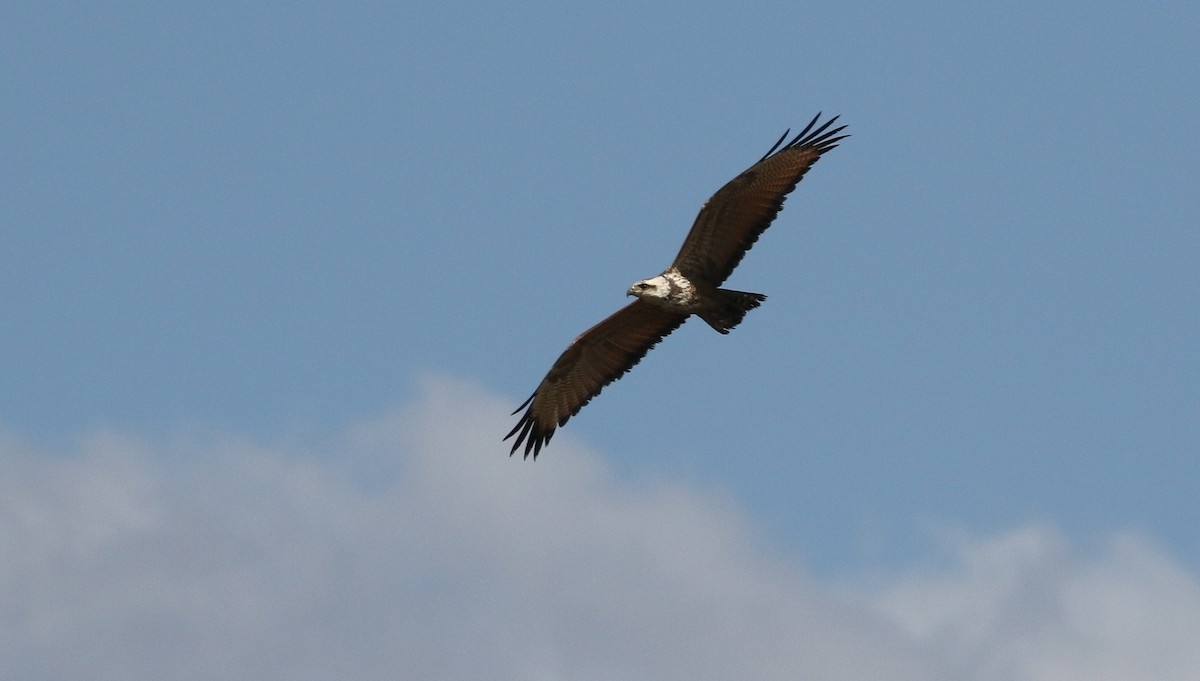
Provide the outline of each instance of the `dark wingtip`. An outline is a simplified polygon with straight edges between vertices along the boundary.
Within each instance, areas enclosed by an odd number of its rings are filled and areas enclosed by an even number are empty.
[[[831,129],[832,125],[839,119],[841,115],[835,115],[814,129],[822,114],[819,113],[791,140],[779,150],[783,150],[804,147],[815,149],[822,154],[836,147],[838,142],[848,137],[850,134],[838,135],[848,126],[842,125]]]
[[[523,459],[528,459],[531,454],[535,461],[543,446],[549,442],[554,432],[554,428],[545,429],[531,413],[528,409],[515,426],[501,441],[505,441],[516,436],[515,440],[510,450],[510,458],[524,445]],[[525,401],[513,414],[530,404],[537,392]]]

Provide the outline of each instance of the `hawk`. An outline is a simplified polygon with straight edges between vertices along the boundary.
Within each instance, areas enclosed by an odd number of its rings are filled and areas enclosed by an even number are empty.
[[[524,445],[524,458],[537,457],[554,433],[605,387],[635,366],[647,352],[694,314],[722,335],[736,327],[748,311],[759,306],[766,295],[719,288],[782,208],[785,199],[815,162],[849,135],[840,134],[846,126],[832,127],[837,115],[818,126],[819,114],[798,134],[785,144],[787,130],[760,160],[722,187],[703,205],[675,260],[660,275],[635,282],[626,292],[637,299],[578,336],[557,359],[531,396],[512,413],[527,409],[505,440],[516,436],[510,456]]]

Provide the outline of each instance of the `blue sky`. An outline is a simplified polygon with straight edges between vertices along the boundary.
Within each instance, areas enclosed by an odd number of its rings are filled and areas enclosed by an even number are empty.
[[[413,510],[387,494],[436,499],[439,454],[459,502],[479,493],[470,463],[543,496],[582,468],[603,470],[577,488],[614,527],[667,497],[738,528],[711,561],[757,560],[754,575],[781,568],[805,595],[880,612],[916,660],[923,630],[944,594],[992,579],[1014,561],[1079,577],[1121,574],[1137,586],[1171,582],[1190,594],[1199,581],[1200,380],[1195,339],[1200,336],[1200,81],[1199,10],[1189,3],[760,4],[257,4],[209,3],[200,6],[29,4],[4,9],[0,30],[0,428],[8,487],[9,550],[50,526],[70,545],[91,507],[38,524],[51,499],[95,500],[101,538],[178,529],[172,498],[210,500],[242,492],[240,451],[262,461],[261,504],[196,502],[197,516],[224,527],[222,513],[278,518],[307,542],[332,537],[369,564],[362,542],[417,541],[402,531],[360,534],[334,516],[308,526],[309,509],[381,503],[401,525]],[[500,438],[517,418],[509,417],[573,336],[623,304],[625,287],[667,265],[704,199],[768,149],[784,128],[801,126],[818,111],[841,115],[853,136],[817,164],[728,283],[770,297],[726,338],[689,322],[570,423],[536,463],[509,459]],[[236,551],[253,532],[228,531],[206,539],[231,554],[271,614],[262,564]],[[546,564],[585,552],[599,565],[626,566],[617,540],[582,549],[551,544]],[[322,584],[355,603],[373,583],[352,566]],[[589,663],[572,658],[530,676],[583,678]],[[521,581],[503,583],[539,603],[561,593]],[[21,658],[26,678],[52,677],[36,651]],[[107,576],[140,553],[105,548]],[[525,524],[572,511],[541,499]],[[368,448],[355,435],[394,423],[395,433]],[[457,553],[431,539],[417,542],[441,565]],[[73,572],[31,568],[21,579],[67,580]],[[152,663],[112,673],[175,678]],[[306,494],[287,494],[298,469],[315,480]],[[530,501],[498,497],[490,511],[502,515]],[[847,623],[845,639],[890,646]],[[91,640],[87,628],[37,647]],[[167,550],[158,580],[179,585]],[[1200,630],[1198,608],[1170,631]],[[969,678],[958,660],[930,673]],[[1018,665],[1003,678],[1075,678],[1037,675]],[[16,618],[3,626],[32,632],[32,620]],[[485,594],[486,576],[463,577]],[[596,530],[558,522],[565,534]],[[36,542],[32,556],[60,556]]]

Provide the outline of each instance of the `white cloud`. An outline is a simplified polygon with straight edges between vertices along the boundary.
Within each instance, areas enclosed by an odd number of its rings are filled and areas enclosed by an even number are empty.
[[[28,679],[601,679],[1185,679],[1199,678],[1200,590],[1196,577],[1135,536],[1117,536],[1103,552],[1081,557],[1048,527],[1027,527],[1000,537],[959,541],[950,547],[950,568],[917,572],[885,586],[849,593],[773,556],[730,500],[703,490],[613,480],[598,457],[563,433],[542,461],[509,460],[497,439],[507,424],[506,404],[464,383],[431,379],[416,404],[350,430],[339,443],[258,445],[230,438],[189,436],[162,443],[111,433],[93,434],[70,452],[38,452],[13,437],[0,438],[0,677]]]
[[[1094,556],[1076,556],[1060,535],[1049,526],[1035,525],[987,540],[953,539],[948,549],[954,563],[950,569],[913,575],[888,588],[880,607],[918,642],[952,665],[958,678],[997,679],[1120,681],[1130,679],[1200,679],[1200,582],[1145,541],[1131,534],[1116,534]]]

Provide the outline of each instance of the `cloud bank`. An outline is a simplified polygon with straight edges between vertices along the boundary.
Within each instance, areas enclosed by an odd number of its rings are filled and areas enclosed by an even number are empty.
[[[564,434],[549,459],[535,463],[506,458],[496,436],[507,431],[507,402],[466,383],[432,378],[412,405],[348,429],[334,442],[253,443],[234,437],[189,434],[159,442],[120,433],[94,432],[68,451],[42,451],[11,435],[0,435],[0,677],[28,679],[553,679],[930,679],[934,680],[1200,679],[1200,579],[1136,535],[1115,535],[1096,551],[1080,552],[1047,525],[1025,526],[997,536],[953,538],[935,565],[868,585],[824,582],[774,555],[732,502],[713,493],[670,484],[640,484],[612,479],[600,458]]]

